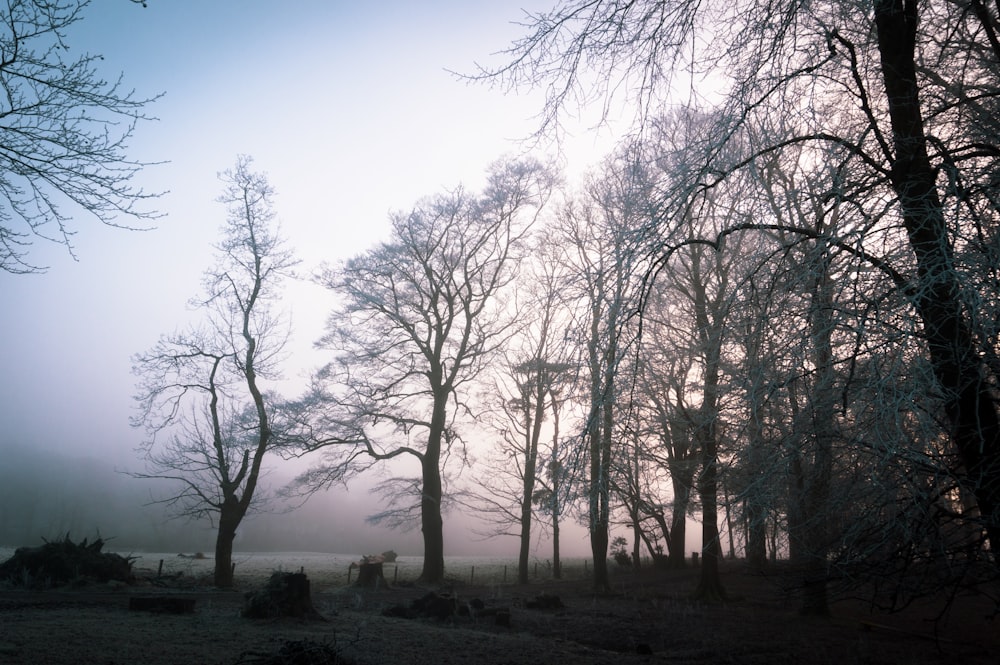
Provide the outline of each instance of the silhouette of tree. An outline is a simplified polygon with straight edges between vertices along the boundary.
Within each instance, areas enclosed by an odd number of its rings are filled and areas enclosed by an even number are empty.
[[[248,512],[260,501],[259,481],[265,455],[274,448],[276,397],[265,392],[263,381],[277,378],[278,366],[289,329],[273,306],[281,294],[279,286],[296,264],[274,225],[273,190],[264,174],[251,171],[252,159],[241,155],[234,168],[219,175],[226,188],[218,201],[227,206],[228,215],[217,250],[217,262],[204,276],[205,295],[192,303],[205,313],[205,324],[191,331],[162,337],[152,349],[133,358],[134,371],[140,378],[137,400],[141,411],[132,423],[149,434],[141,448],[147,463],[147,472],[132,474],[141,478],[170,480],[177,491],[157,501],[171,506],[178,515],[193,518],[208,517],[218,526],[215,553],[215,586],[232,587],[232,548],[237,529]]]
[[[322,461],[298,479],[300,491],[311,492],[341,481],[376,463],[401,458],[413,458],[420,466],[419,514],[425,549],[421,580],[439,583],[444,575],[442,467],[450,455],[464,452],[459,420],[476,409],[469,401],[469,384],[511,335],[511,324],[503,312],[502,291],[514,278],[523,240],[549,195],[553,177],[537,162],[500,161],[492,167],[484,193],[478,197],[462,189],[423,200],[410,211],[392,214],[392,237],[368,251],[322,273],[321,282],[339,296],[344,305],[330,316],[327,333],[319,345],[334,352],[335,358],[317,374],[312,393],[298,403],[298,441],[307,450],[322,450]]]

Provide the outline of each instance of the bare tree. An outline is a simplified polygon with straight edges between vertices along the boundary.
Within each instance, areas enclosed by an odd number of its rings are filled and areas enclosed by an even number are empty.
[[[411,498],[418,505],[425,550],[421,580],[438,583],[444,575],[442,468],[451,454],[464,455],[464,443],[460,430],[462,419],[477,412],[470,383],[512,334],[500,295],[514,277],[524,237],[538,216],[552,186],[552,175],[538,162],[499,161],[492,166],[484,193],[478,197],[462,189],[423,200],[412,211],[392,214],[392,238],[337,267],[325,268],[319,280],[342,299],[343,307],[331,315],[321,346],[335,352],[335,357],[317,376],[313,392],[299,405],[300,421],[298,436],[306,450],[322,450],[321,461],[298,480],[302,491],[314,491],[344,480],[376,463],[402,458],[415,459],[420,468],[419,495]]]
[[[139,221],[157,216],[140,206],[154,196],[132,185],[133,177],[147,164],[129,159],[125,153],[138,121],[148,119],[143,110],[156,98],[142,98],[125,86],[122,77],[108,83],[96,70],[102,56],[88,53],[68,59],[70,29],[84,18],[90,0],[11,0],[0,13],[0,155],[0,269],[12,273],[43,272],[45,268],[31,262],[28,255],[36,238],[63,244],[72,252],[73,221],[80,211],[112,226],[128,226],[117,219],[122,215]]]
[[[568,102],[590,98],[588,66],[600,73],[598,95],[621,92],[640,103],[642,118],[678,72],[725,72],[728,76],[715,140],[697,148],[704,161],[664,217],[660,228],[667,256],[684,226],[684,199],[696,188],[712,188],[736,171],[752,167],[759,157],[805,143],[842,148],[854,169],[865,174],[865,195],[852,202],[886,224],[866,227],[865,239],[852,250],[877,266],[902,294],[921,324],[919,334],[936,380],[946,433],[958,454],[962,491],[974,497],[978,512],[966,512],[968,519],[978,519],[993,545],[1000,540],[1000,412],[993,387],[1000,373],[996,357],[996,332],[989,309],[995,301],[995,280],[982,272],[982,262],[965,262],[973,247],[990,247],[995,240],[988,221],[997,211],[996,183],[996,92],[1000,78],[1000,19],[981,2],[879,0],[873,4],[831,3],[784,5],[741,3],[724,7],[691,2],[574,1],[560,4],[554,11],[528,17],[528,35],[512,46],[510,66],[483,76],[509,82],[548,85],[550,103],[544,117],[553,123]],[[756,119],[791,114],[803,121],[792,133],[776,132],[762,137],[738,160],[719,159],[725,145]],[[905,261],[893,267],[876,256],[872,249],[901,235],[910,251]],[[815,235],[815,229],[795,229],[796,234]],[[740,229],[761,228],[756,222],[745,222]]]
[[[637,277],[644,257],[639,237],[633,231],[648,222],[650,195],[644,190],[649,184],[629,147],[608,158],[604,168],[590,179],[583,194],[563,208],[560,233],[568,248],[567,257],[572,263],[573,287],[566,290],[575,300],[577,339],[582,351],[587,394],[583,400],[587,412],[582,438],[586,443],[588,520],[597,591],[606,591],[609,587],[607,560],[613,496],[611,477],[616,444],[624,426],[619,368],[628,359],[628,349],[634,335],[628,316],[638,295]]]
[[[669,500],[659,493],[649,494],[641,504],[642,512],[658,526],[666,545],[668,568],[684,568],[688,512],[692,507],[695,485],[694,481],[699,465],[699,451],[692,429],[690,388],[688,378],[692,373],[695,359],[690,353],[677,353],[678,340],[672,334],[669,309],[663,301],[667,289],[660,287],[647,303],[634,400],[639,425],[646,436],[642,452],[647,464],[667,473],[670,483]]]
[[[159,500],[173,507],[178,515],[194,518],[208,517],[218,525],[215,552],[215,585],[221,587],[233,586],[232,547],[240,523],[260,498],[259,484],[265,456],[275,445],[275,397],[266,393],[262,382],[275,378],[289,329],[273,306],[281,294],[279,287],[296,263],[274,226],[273,190],[264,174],[251,171],[252,159],[241,155],[234,168],[219,175],[226,188],[218,200],[228,208],[215,266],[204,274],[205,295],[192,303],[205,313],[205,324],[189,332],[165,336],[150,350],[134,357],[134,371],[140,378],[137,400],[141,411],[132,423],[147,430],[148,437],[141,447],[148,469],[136,477],[169,480],[177,492]]]
[[[559,292],[565,287],[565,265],[544,228],[536,238],[531,260],[519,274],[518,313],[519,331],[510,341],[490,392],[497,404],[497,417],[490,419],[499,435],[493,462],[476,484],[481,488],[476,501],[479,512],[488,516],[497,533],[508,533],[513,526],[519,539],[518,582],[527,584],[533,518],[537,507],[545,510],[552,517],[554,573],[559,574],[559,498],[558,455],[558,417],[562,396],[575,379],[578,364],[570,358],[567,329],[571,319],[563,307]],[[547,461],[551,486],[545,487]]]

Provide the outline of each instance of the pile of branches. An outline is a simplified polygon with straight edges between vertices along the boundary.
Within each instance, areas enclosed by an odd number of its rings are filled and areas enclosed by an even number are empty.
[[[0,565],[0,581],[6,581],[15,585],[31,588],[42,588],[64,586],[72,583],[120,581],[131,584],[134,580],[132,569],[133,558],[101,551],[106,542],[99,537],[90,544],[86,538],[81,543],[73,543],[68,533],[62,540],[53,542],[45,541],[41,547],[19,547],[12,557]]]

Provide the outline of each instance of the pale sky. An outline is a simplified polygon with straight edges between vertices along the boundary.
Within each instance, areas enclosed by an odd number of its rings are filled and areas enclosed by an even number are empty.
[[[67,37],[72,50],[102,53],[109,79],[123,72],[126,85],[144,96],[166,95],[147,110],[160,120],[140,125],[129,149],[134,159],[169,162],[145,170],[140,181],[148,190],[170,191],[154,205],[165,215],[154,230],[138,233],[107,228],[86,217],[77,220],[76,263],[61,246],[38,242],[27,259],[50,266],[46,275],[0,275],[2,442],[107,458],[118,468],[139,468],[134,449],[143,434],[129,426],[135,383],[129,358],[186,323],[188,299],[197,295],[226,211],[215,200],[222,188],[215,174],[234,165],[237,154],[250,154],[277,190],[276,208],[285,234],[307,273],[319,264],[359,253],[383,236],[389,210],[408,208],[419,198],[462,183],[476,188],[488,163],[520,148],[513,140],[529,134],[542,100],[536,92],[512,96],[457,80],[447,70],[472,71],[474,61],[486,62],[520,33],[521,7],[547,8],[551,1],[475,2],[460,0],[373,3],[313,0],[279,3],[268,0],[149,0],[146,10],[125,0],[97,0]],[[324,292],[313,285],[299,283],[288,292],[295,334],[289,379],[303,375],[321,360],[309,355],[331,305]],[[582,135],[575,162],[598,159],[597,139]]]

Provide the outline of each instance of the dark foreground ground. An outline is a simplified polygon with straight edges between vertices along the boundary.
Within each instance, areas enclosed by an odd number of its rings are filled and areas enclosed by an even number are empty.
[[[135,587],[86,586],[70,591],[27,591],[0,588],[0,663],[126,665],[131,663],[233,665],[272,663],[327,663],[303,652],[340,654],[337,663],[498,665],[523,663],[588,665],[600,663],[853,664],[1000,663],[1000,623],[992,605],[973,596],[958,596],[948,617],[940,618],[940,605],[927,604],[893,615],[873,614],[862,600],[836,602],[831,619],[799,617],[797,599],[783,574],[760,576],[732,563],[722,573],[730,601],[710,604],[691,601],[698,570],[616,575],[614,593],[596,596],[584,581],[522,586],[471,587],[458,584],[445,590],[465,601],[478,597],[485,605],[479,617],[397,619],[382,615],[386,608],[408,605],[433,589],[403,586],[375,591],[340,587],[313,591],[313,604],[327,621],[284,619],[254,620],[242,618],[243,592],[217,591],[190,581],[169,589],[142,578]],[[195,611],[186,615],[129,611],[130,596],[169,595],[195,599]],[[538,596],[557,597],[564,607],[533,608]],[[243,579],[242,590],[252,590],[263,581]],[[510,625],[498,625],[495,614],[508,612]],[[299,657],[276,657],[281,648]]]

